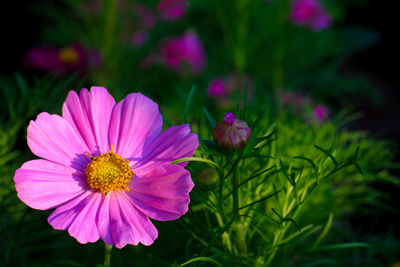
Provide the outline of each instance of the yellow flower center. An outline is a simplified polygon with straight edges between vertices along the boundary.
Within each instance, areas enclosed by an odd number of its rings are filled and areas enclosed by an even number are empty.
[[[134,173],[129,165],[129,161],[113,152],[113,148],[111,145],[111,151],[94,157],[90,156],[91,162],[87,166],[85,170],[87,177],[87,181],[91,189],[97,190],[105,194],[113,190],[130,190],[127,186],[128,182],[132,179]]]
[[[79,56],[75,49],[71,47],[65,47],[59,51],[59,59],[64,63],[70,64],[77,63],[79,58]]]

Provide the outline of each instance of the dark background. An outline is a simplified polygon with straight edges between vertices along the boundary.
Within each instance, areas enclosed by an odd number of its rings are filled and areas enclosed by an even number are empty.
[[[382,91],[383,99],[383,105],[371,107],[368,103],[358,103],[365,114],[364,118],[360,119],[354,126],[359,129],[365,129],[375,134],[398,141],[400,137],[400,106],[398,102],[400,94],[398,79],[399,49],[398,26],[395,20],[398,12],[394,5],[394,0],[391,5],[387,0],[384,5],[380,0],[369,0],[365,6],[348,9],[344,21],[340,22],[340,26],[362,26],[375,30],[379,35],[378,43],[365,51],[350,57],[343,66],[343,71],[350,74],[367,76],[374,85]],[[2,55],[2,62],[0,66],[0,76],[12,75],[15,71],[23,71],[23,60],[27,50],[40,42],[40,36],[41,24],[45,23],[39,14],[35,14],[29,9],[33,1],[23,0],[21,1],[5,1],[2,5],[3,14],[0,18],[0,32],[2,36],[0,44]]]

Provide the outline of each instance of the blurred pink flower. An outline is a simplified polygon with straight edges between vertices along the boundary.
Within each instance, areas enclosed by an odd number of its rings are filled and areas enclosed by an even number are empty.
[[[294,111],[295,115],[299,115],[304,112],[304,111],[307,107],[311,105],[312,101],[311,98],[304,93],[300,91],[288,92],[283,90],[279,90],[278,93],[278,98],[280,102],[283,107],[289,107],[293,108],[293,113]]]
[[[317,104],[319,105],[316,105],[312,112],[312,120],[317,124],[321,124],[325,122],[329,116],[330,112],[329,108],[321,104]]]
[[[14,180],[18,196],[23,202],[32,208],[42,210],[55,209],[48,218],[48,222],[54,229],[65,230],[80,243],[96,242],[100,237],[105,243],[121,248],[128,244],[137,245],[151,245],[159,233],[149,218],[161,221],[175,220],[187,212],[190,199],[189,194],[194,185],[189,172],[183,167],[188,163],[170,164],[173,160],[192,156],[198,145],[197,135],[192,133],[188,124],[171,127],[161,133],[163,120],[156,103],[139,93],[131,93],[117,104],[104,87],[92,87],[89,91],[83,88],[79,95],[71,90],[62,108],[62,116],[40,113],[35,121],[31,121],[27,131],[28,146],[35,155],[42,158],[25,162],[15,173]]]
[[[203,45],[201,41],[195,33],[190,30],[181,36],[168,38],[168,39],[163,41],[159,52],[160,62],[161,63],[166,65],[175,72],[182,73],[190,72],[194,74],[200,74],[203,70],[205,66],[205,53]]]
[[[295,116],[300,116],[304,117],[307,122],[311,124],[321,124],[325,122],[328,118],[330,114],[329,108],[322,104],[314,101],[307,95],[305,93],[297,91],[287,92],[283,90],[278,90],[278,99],[283,108],[290,107]]]
[[[223,95],[227,94],[227,92],[226,83],[224,78],[215,78],[215,79],[211,81],[208,87],[208,96],[213,97],[223,96]]]
[[[75,44],[62,48],[58,48],[54,46],[42,46],[34,48],[28,51],[25,60],[25,64],[27,67],[47,72],[64,74],[66,73],[79,72],[84,74],[91,68],[98,68],[102,62],[101,56],[99,51],[95,49],[86,49],[82,44]]]
[[[148,41],[149,37],[147,32],[145,31],[138,30],[134,32],[132,38],[132,43],[136,46],[140,46],[144,44]]]
[[[133,6],[133,13],[135,14],[136,18],[136,24],[138,28],[143,29],[152,29],[156,24],[156,19],[153,10],[142,4],[136,3]]]
[[[176,20],[184,16],[189,3],[188,2],[187,0],[161,0],[158,5],[157,7],[161,18],[165,20]]]
[[[82,0],[80,3],[80,8],[78,11],[81,13],[88,13],[91,15],[96,15],[100,13],[102,8],[103,8],[103,1],[91,0]]]
[[[330,27],[332,23],[332,18],[323,5],[319,0],[293,0],[292,5],[291,14],[291,18],[293,22],[301,26],[305,26],[309,27],[315,31],[319,31],[324,29]]]
[[[251,100],[252,96],[252,80],[249,76],[245,76],[241,78],[238,74],[232,73],[230,75],[223,77],[218,77],[212,80],[208,85],[207,94],[210,98],[214,98],[216,101],[216,103],[219,107],[230,108],[234,105],[233,99],[232,99],[234,95],[238,93],[241,97],[245,87],[245,83],[247,83],[248,89],[248,100]]]

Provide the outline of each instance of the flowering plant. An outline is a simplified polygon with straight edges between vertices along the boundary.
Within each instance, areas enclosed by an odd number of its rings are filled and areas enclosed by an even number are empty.
[[[193,187],[189,172],[183,168],[187,164],[169,165],[174,160],[192,155],[198,144],[197,136],[191,133],[188,125],[174,126],[161,133],[162,119],[156,103],[139,93],[130,94],[118,104],[104,87],[92,87],[90,91],[83,89],[78,96],[74,91],[70,92],[63,106],[63,116],[42,113],[28,126],[28,144],[32,152],[43,159],[29,161],[16,171],[14,179],[19,198],[32,208],[43,210],[57,208],[47,219],[55,229],[66,230],[81,243],[94,242],[101,238],[108,244],[121,248],[128,244],[136,245],[140,242],[145,245],[151,245],[157,237],[157,230],[147,217],[163,221],[176,219],[188,211],[189,193]]]

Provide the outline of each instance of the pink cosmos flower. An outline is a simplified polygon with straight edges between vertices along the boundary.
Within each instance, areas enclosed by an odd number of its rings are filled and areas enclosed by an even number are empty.
[[[330,14],[326,10],[322,3],[318,0],[293,0],[291,14],[291,18],[293,22],[301,26],[307,26],[315,31],[319,31],[329,27],[332,23],[332,18]]]
[[[148,218],[162,221],[175,220],[187,212],[189,201],[189,193],[194,185],[188,171],[184,169],[185,163],[171,165],[171,161],[192,155],[198,145],[197,135],[190,132],[189,125],[173,126],[161,133],[163,120],[156,103],[139,93],[130,94],[117,104],[104,87],[92,87],[89,91],[83,88],[78,96],[74,91],[70,92],[63,106],[62,116],[40,113],[35,121],[31,121],[27,131],[28,145],[34,154],[42,158],[26,162],[15,173],[14,179],[18,196],[24,203],[35,209],[44,210],[56,208],[48,218],[48,222],[54,229],[65,230],[80,243],[95,242],[101,237],[105,243],[121,248],[128,244],[138,244],[151,245],[158,236],[157,230]]]
[[[72,44],[74,45],[67,46],[63,48],[59,48],[54,46],[41,46],[28,51],[25,61],[25,65],[28,67],[47,72],[56,73],[60,73],[62,74],[75,72],[86,73],[91,68],[98,68],[101,64],[102,59],[99,51],[95,49],[86,49],[82,44]]]
[[[203,45],[201,41],[195,32],[189,31],[182,35],[182,36],[170,38],[164,41],[161,47],[160,52],[161,63],[165,64],[174,71],[180,73],[184,73],[188,71],[195,74],[199,74],[203,71],[205,64],[205,53]]]
[[[165,20],[176,20],[184,16],[188,5],[188,1],[186,0],[161,0],[158,5],[157,7],[161,18]]]

